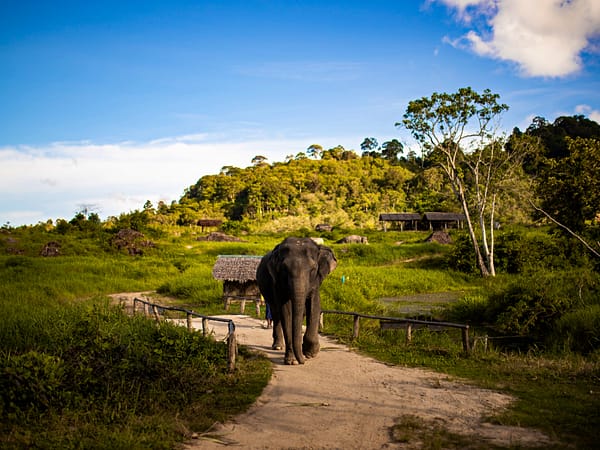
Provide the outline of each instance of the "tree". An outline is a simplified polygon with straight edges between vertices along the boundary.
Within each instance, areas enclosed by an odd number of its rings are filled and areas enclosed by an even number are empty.
[[[306,154],[310,157],[314,158],[315,159],[319,159],[323,153],[323,148],[321,145],[317,144],[311,144],[307,149]]]
[[[405,126],[422,147],[424,155],[442,169],[450,182],[453,192],[465,215],[467,228],[481,275],[485,277],[495,275],[494,260],[494,244],[495,212],[498,196],[499,182],[508,174],[517,169],[521,165],[515,162],[523,152],[523,148],[515,149],[511,152],[504,151],[503,140],[497,134],[497,121],[503,112],[508,109],[507,105],[498,103],[499,96],[486,89],[481,95],[467,86],[452,94],[438,93],[409,102],[403,121],[395,125]]]
[[[403,144],[396,139],[392,139],[394,140],[384,142],[382,145],[382,154],[384,158],[388,160],[392,163],[396,163],[398,160],[398,155],[403,153]]]
[[[600,211],[600,179],[598,175],[600,171],[600,140],[579,138],[573,139],[566,137],[567,151],[569,156],[551,161],[547,171],[538,184],[538,193],[541,199],[542,209],[555,220],[576,232],[581,232],[585,227],[585,222],[594,219]]]
[[[267,162],[265,162],[269,159],[261,155],[256,155],[251,161],[251,163],[255,166],[262,166],[267,165]]]
[[[363,151],[362,156],[369,156],[376,157],[380,156],[379,152],[377,151],[378,147],[378,141],[373,137],[369,137],[364,139],[364,140],[361,144],[361,150]]]

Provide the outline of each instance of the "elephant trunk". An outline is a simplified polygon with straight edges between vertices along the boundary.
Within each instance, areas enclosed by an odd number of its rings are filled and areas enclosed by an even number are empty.
[[[304,289],[296,287],[293,291],[292,308],[292,346],[295,357],[299,364],[304,364],[305,360],[302,349],[302,342],[303,338],[302,331],[302,327],[305,313],[306,293]]]

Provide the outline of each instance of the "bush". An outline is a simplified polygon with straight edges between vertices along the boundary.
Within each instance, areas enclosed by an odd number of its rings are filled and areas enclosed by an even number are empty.
[[[494,264],[497,273],[524,274],[546,270],[560,270],[566,266],[587,266],[587,259],[581,245],[575,244],[571,238],[555,236],[541,231],[533,232],[523,229],[500,232],[496,234],[494,249]],[[452,252],[448,255],[449,265],[457,270],[467,273],[479,273],[476,263],[475,254],[470,238],[467,233],[461,233],[456,236]]]
[[[600,282],[598,274],[581,270],[558,272],[539,272],[526,276],[519,277],[490,295],[488,307],[484,317],[500,331],[506,334],[528,335],[541,341],[544,337],[550,333],[558,319],[582,305],[596,304],[600,290]]]
[[[600,348],[600,304],[595,304],[574,310],[565,314],[556,321],[556,326],[552,333],[550,340],[556,349],[560,351],[565,350],[588,354]]]
[[[463,322],[470,324],[473,323],[479,323],[482,317],[485,317],[488,306],[488,299],[482,296],[466,296],[453,303],[449,304],[443,312],[444,318],[450,321]]]
[[[66,368],[60,358],[35,351],[30,351],[20,355],[6,355],[0,359],[0,416],[3,421],[10,421],[23,420],[31,411],[39,413],[46,411],[52,404],[61,404],[61,389]]]

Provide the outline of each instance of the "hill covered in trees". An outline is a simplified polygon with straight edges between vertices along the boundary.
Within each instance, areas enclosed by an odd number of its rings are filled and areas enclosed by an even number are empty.
[[[460,207],[443,172],[430,158],[422,158],[411,152],[404,156],[402,144],[395,140],[379,146],[375,138],[366,138],[361,145],[361,154],[340,146],[327,150],[315,145],[283,162],[270,163],[262,156],[254,157],[251,166],[244,168],[224,166],[219,174],[203,176],[193,185],[186,189],[178,205],[171,205],[170,211],[177,214],[177,224],[193,224],[204,217],[221,219],[233,227],[243,227],[251,222],[255,226],[268,223],[270,228],[283,230],[313,226],[318,222],[351,228],[376,227],[379,213],[405,211],[416,212],[437,211],[460,212]],[[569,156],[574,151],[569,149],[569,139],[580,137],[600,139],[600,125],[581,116],[559,117],[553,124],[538,116],[524,133],[516,128],[508,140],[508,152],[515,142],[528,139],[534,142],[524,160],[522,177],[511,181],[510,189],[505,189],[497,217],[500,222],[526,222],[531,220],[531,209],[523,197],[531,194],[532,185],[537,185],[538,179],[547,179],[549,171],[556,170],[560,160]]]

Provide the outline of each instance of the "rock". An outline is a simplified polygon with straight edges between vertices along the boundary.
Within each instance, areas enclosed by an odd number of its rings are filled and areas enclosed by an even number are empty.
[[[349,235],[337,241],[337,243],[353,243],[368,244],[368,240],[367,237],[356,235]]]
[[[200,237],[196,239],[199,241],[204,241],[225,242],[243,242],[243,240],[234,236],[231,236],[221,232],[211,232],[205,237]]]
[[[429,242],[436,242],[442,244],[450,244],[452,243],[452,239],[448,233],[444,231],[435,231],[424,241]]]
[[[54,257],[59,256],[60,252],[60,247],[61,247],[60,243],[53,241],[51,241],[46,244],[42,249],[40,253],[41,256],[46,257]]]

